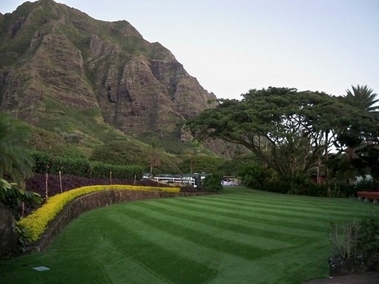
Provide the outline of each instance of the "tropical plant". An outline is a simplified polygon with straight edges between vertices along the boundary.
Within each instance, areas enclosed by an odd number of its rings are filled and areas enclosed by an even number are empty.
[[[376,100],[377,94],[372,92],[374,91],[366,86],[368,85],[363,86],[357,85],[357,87],[352,86],[352,90],[347,90],[346,102],[350,105],[358,109],[364,115],[362,116],[352,118],[344,127],[338,137],[339,143],[347,147],[346,154],[350,160],[354,157],[355,148],[362,144],[364,142],[373,141],[371,140],[377,141],[378,131],[376,130],[377,126],[377,116],[379,108],[378,104],[379,99]]]
[[[339,126],[339,131],[335,144],[339,152],[334,159],[339,161],[339,166],[334,168],[344,175],[353,178],[358,174],[363,176],[368,170],[373,175],[378,176],[379,163],[377,161],[377,152],[379,132],[378,129],[379,109],[377,95],[374,91],[366,86],[357,85],[357,87],[352,86],[352,90],[347,90],[347,96],[342,98],[349,105],[360,112],[353,116],[348,120],[344,120]]]
[[[377,99],[377,94],[371,89],[366,85],[362,86],[358,85],[356,87],[352,86],[351,85],[352,90],[346,90],[347,95],[346,98],[350,104],[362,110],[370,112],[377,112],[379,109],[379,104],[378,106],[379,99]]]
[[[29,191],[23,190],[16,185],[18,184],[10,183],[4,179],[0,178],[0,202],[7,206],[10,210],[16,219],[20,219],[22,212],[19,211],[21,203],[25,202],[33,207],[39,205],[42,200],[39,194]]]
[[[22,189],[25,184],[25,179],[33,175],[32,169],[33,165],[33,160],[26,145],[27,145],[30,133],[28,128],[22,123],[11,118],[4,114],[0,114],[0,179],[5,177],[11,181],[17,183]]]

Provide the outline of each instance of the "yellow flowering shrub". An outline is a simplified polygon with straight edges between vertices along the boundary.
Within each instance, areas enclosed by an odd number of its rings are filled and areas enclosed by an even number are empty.
[[[48,198],[45,204],[26,217],[21,219],[18,223],[21,227],[25,228],[28,233],[31,240],[36,241],[47,228],[49,222],[53,220],[58,213],[61,212],[65,205],[76,198],[84,195],[103,190],[121,190],[144,191],[158,191],[174,193],[178,193],[181,189],[177,187],[154,187],[144,186],[122,185],[96,185],[94,186],[86,186],[67,191],[57,195]]]

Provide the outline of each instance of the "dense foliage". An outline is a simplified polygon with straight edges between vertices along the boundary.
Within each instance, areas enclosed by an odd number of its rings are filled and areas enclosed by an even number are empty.
[[[97,161],[110,164],[123,165],[136,165],[142,167],[144,171],[150,172],[150,164],[154,156],[157,164],[153,167],[154,173],[170,172],[171,173],[178,173],[179,169],[177,165],[178,159],[173,156],[171,156],[159,149],[154,148],[142,147],[134,141],[129,141],[124,140],[120,141],[114,141],[105,144],[94,149],[90,158],[91,161]]]
[[[372,213],[358,221],[355,220],[346,222],[340,227],[336,223],[332,222],[330,227],[329,234],[332,250],[331,260],[354,260],[356,264],[364,263],[367,270],[379,270],[379,214]]]
[[[202,182],[202,187],[211,191],[220,193],[223,189],[223,187],[221,183],[222,181],[222,175],[214,174],[210,174],[209,176],[208,174]]]
[[[32,174],[33,159],[28,153],[27,143],[30,136],[30,132],[26,125],[16,120],[9,117],[4,114],[0,114],[0,178],[8,177],[7,179],[18,184],[18,186],[23,187],[25,178],[30,177]]]
[[[48,154],[43,152],[33,152],[33,156],[35,163],[34,172],[41,174],[57,174],[61,173],[89,178],[106,178],[127,179],[131,180],[136,179],[141,179],[144,171],[144,167],[136,165],[122,165],[102,163],[103,162],[90,161],[87,159],[58,157],[54,158]]]
[[[355,196],[356,192],[362,189],[366,190],[373,187],[372,185],[367,183],[361,184],[350,184],[342,183],[335,179],[331,179],[321,183],[317,183],[314,177],[309,177],[308,175],[296,176],[285,176],[279,175],[274,171],[263,166],[257,165],[248,166],[240,173],[242,184],[250,188],[264,191],[268,191],[280,193],[325,197],[348,197]]]
[[[379,265],[379,215],[377,214],[371,214],[359,222],[359,234],[358,247],[357,249],[361,251],[367,259],[372,259],[370,258],[376,257],[376,264]],[[378,265],[377,270],[379,270],[379,266]]]
[[[19,219],[21,216],[20,208],[23,203],[30,208],[34,208],[40,204],[42,200],[40,195],[36,192],[24,190],[20,188],[15,184],[8,183],[6,180],[0,178],[0,202],[7,206],[12,213],[15,219]]]
[[[30,134],[29,130],[26,125],[3,114],[0,114],[0,203],[3,203],[12,213],[15,219],[20,219],[19,209],[21,205],[25,203],[30,207],[38,205],[41,201],[40,196],[36,193],[24,190],[25,186],[25,180],[33,175],[32,169],[33,165],[33,159],[29,153],[27,145]]]
[[[275,172],[280,183],[288,184],[292,189],[279,185],[275,187],[276,191],[293,192],[303,191],[301,184],[305,185],[312,176],[316,176],[316,182],[320,183],[321,177],[325,180],[332,180],[336,179],[344,184],[350,184],[356,175],[365,172],[375,175],[379,166],[378,159],[370,159],[367,151],[375,152],[378,145],[378,120],[377,113],[370,106],[376,96],[370,89],[361,87],[355,89],[361,96],[356,96],[350,93],[347,97],[333,97],[324,93],[307,91],[300,92],[295,89],[270,87],[266,89],[258,90],[254,89],[243,95],[243,100],[223,100],[216,108],[206,110],[198,117],[187,124],[198,139],[217,138],[244,146],[251,151],[264,167],[271,169]],[[362,100],[362,96],[366,98],[364,106],[368,106],[362,110],[362,104],[353,102]],[[359,148],[363,152],[354,151]]]
[[[184,158],[184,159],[179,165],[181,172],[186,173],[221,173],[219,168],[223,165],[224,161],[222,158],[206,156],[204,155],[191,155],[193,156],[188,156]]]

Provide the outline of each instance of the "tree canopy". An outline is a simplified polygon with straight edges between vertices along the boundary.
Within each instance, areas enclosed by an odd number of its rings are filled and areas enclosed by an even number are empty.
[[[365,111],[355,105],[350,104],[346,97],[334,97],[322,92],[302,91],[292,88],[280,88],[271,87],[261,90],[252,89],[248,93],[244,94],[242,100],[221,100],[219,105],[215,108],[206,110],[188,124],[197,139],[203,139],[208,137],[219,138],[232,143],[243,145],[254,153],[261,161],[281,175],[296,176],[307,173],[313,169],[328,157],[328,152],[345,134],[354,131],[360,139],[364,137],[376,137],[376,120],[372,113]]]

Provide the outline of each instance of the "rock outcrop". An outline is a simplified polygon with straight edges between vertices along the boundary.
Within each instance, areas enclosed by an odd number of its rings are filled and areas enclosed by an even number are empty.
[[[171,133],[180,139],[180,126],[187,120],[197,115],[202,111],[217,104],[215,95],[205,90],[194,77],[190,76],[170,51],[158,43],[151,43],[143,39],[142,35],[126,21],[106,22],[96,20],[77,10],[50,0],[42,0],[32,3],[26,2],[11,13],[3,14],[0,19],[0,109],[37,126],[50,130],[64,127],[59,119],[71,120],[82,125],[80,131],[93,136],[93,128],[85,128],[86,122],[77,118],[77,113],[91,114],[96,124],[107,124],[130,136],[137,136],[149,131]],[[63,129],[68,132],[75,130]]]

